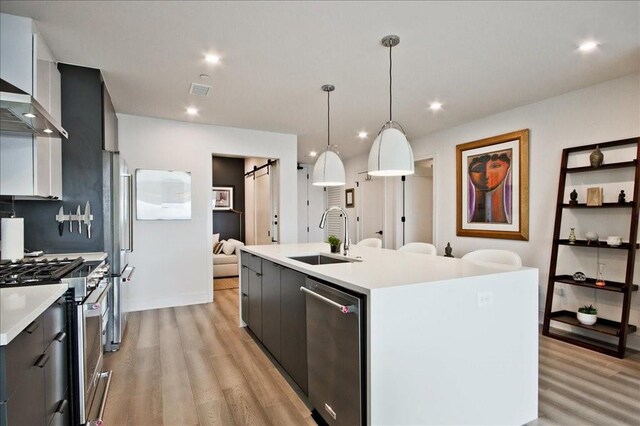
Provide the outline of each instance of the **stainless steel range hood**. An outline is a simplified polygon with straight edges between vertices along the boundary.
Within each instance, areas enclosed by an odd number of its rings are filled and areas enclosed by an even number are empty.
[[[68,139],[68,134],[64,128],[52,118],[48,112],[30,95],[23,92],[1,79],[0,82],[3,90],[0,93],[0,130],[28,133],[45,136],[58,136],[65,139]]]

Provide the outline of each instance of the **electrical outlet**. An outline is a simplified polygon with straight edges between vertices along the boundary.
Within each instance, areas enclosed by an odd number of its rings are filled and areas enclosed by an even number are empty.
[[[477,294],[477,303],[478,307],[486,307],[492,304],[493,302],[493,296],[492,292],[480,292],[478,293]]]

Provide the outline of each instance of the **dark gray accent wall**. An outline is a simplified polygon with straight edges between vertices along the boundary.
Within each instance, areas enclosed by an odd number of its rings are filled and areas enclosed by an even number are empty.
[[[220,233],[220,239],[227,239],[232,238],[245,242],[245,224],[244,226],[245,214],[245,191],[244,164],[245,160],[242,158],[234,158],[213,156],[212,161],[212,186],[229,186],[233,187],[234,191],[233,201],[234,209],[243,212],[242,219],[242,235],[240,235],[240,215],[236,213],[227,211],[212,211],[213,229],[213,233]]]
[[[103,106],[100,70],[64,64],[58,64],[61,76],[62,126],[69,132],[69,139],[62,142],[62,165],[63,201],[16,201],[16,212],[18,217],[23,217],[25,222],[25,247],[32,250],[39,249],[49,253],[58,252],[62,253],[104,251],[102,168],[103,127],[102,110]],[[64,234],[59,236],[55,216],[62,205],[66,213],[75,212],[79,204],[84,214],[86,200],[90,202],[94,219],[92,223],[92,238],[88,240],[85,226],[82,234],[78,234],[78,223],[74,222],[74,234],[69,233],[69,223],[65,221]]]

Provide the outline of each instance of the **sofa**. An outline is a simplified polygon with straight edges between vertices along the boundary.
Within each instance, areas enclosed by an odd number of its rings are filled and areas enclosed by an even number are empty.
[[[214,278],[229,277],[233,277],[238,276],[239,253],[240,253],[239,247],[244,246],[243,242],[237,240],[231,239],[219,241],[219,234],[214,234],[213,273]],[[216,253],[216,245],[221,244],[218,248],[218,253]]]

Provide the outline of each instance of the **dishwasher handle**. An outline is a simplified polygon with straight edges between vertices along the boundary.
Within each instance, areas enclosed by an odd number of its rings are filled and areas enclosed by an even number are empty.
[[[341,313],[345,314],[354,313],[358,311],[357,306],[353,305],[345,306],[347,305],[342,305],[330,299],[303,286],[301,286],[299,290],[322,301],[339,309]]]

